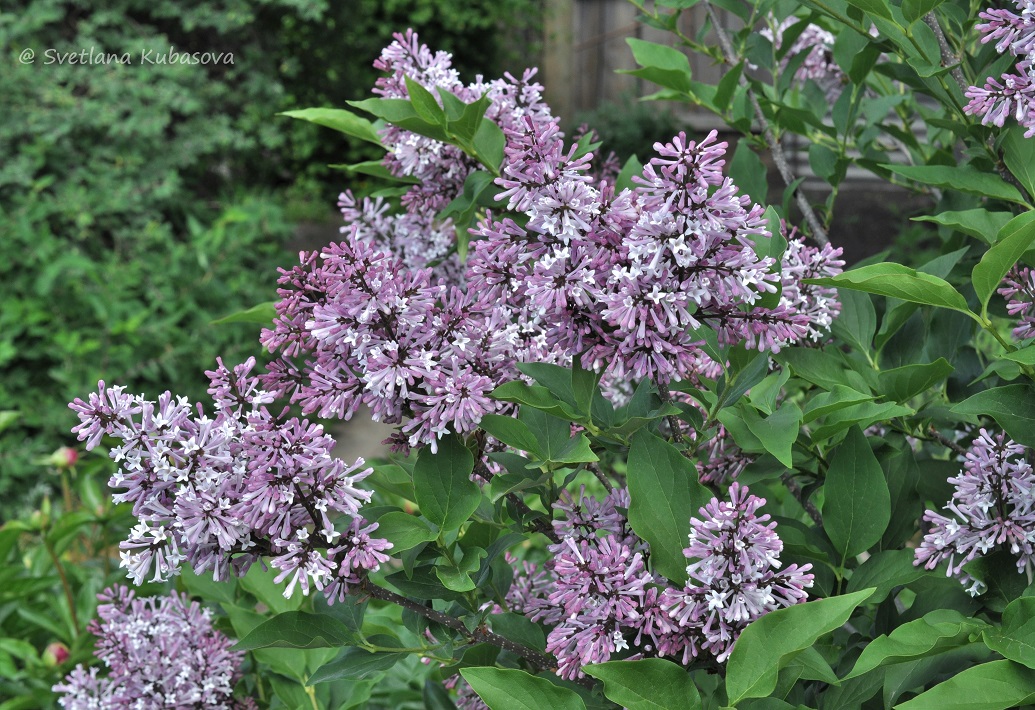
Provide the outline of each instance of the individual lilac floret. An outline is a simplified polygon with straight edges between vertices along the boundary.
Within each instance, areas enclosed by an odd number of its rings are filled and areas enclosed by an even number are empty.
[[[1007,313],[1018,318],[1018,324],[1013,330],[1013,336],[1020,341],[1035,337],[1035,272],[1026,266],[1012,271],[1004,278],[1003,285],[997,292],[1007,300]]]
[[[243,654],[229,650],[234,642],[213,628],[209,611],[184,596],[136,598],[134,592],[124,587],[116,587],[99,594],[98,620],[92,621],[88,629],[97,639],[96,655],[108,669],[108,676],[99,676],[97,667],[86,670],[81,664],[52,689],[62,695],[57,702],[68,710],[115,710],[121,708],[242,708],[251,706],[234,701],[232,693]]]
[[[795,71],[794,79],[800,86],[810,79],[823,89],[831,105],[838,98],[848,80],[833,58],[834,35],[818,26],[810,23],[801,32],[780,61],[780,71],[786,70],[792,58],[803,54],[807,55]],[[799,17],[792,16],[787,18],[776,27],[775,31],[769,27],[763,28],[759,33],[771,41],[775,50],[781,50],[784,35],[790,28],[803,21]]]
[[[1035,3],[1031,0],[1015,0],[1014,5],[1016,12],[1006,9],[990,9],[980,13],[980,17],[988,22],[976,26],[982,34],[982,43],[996,41],[996,50],[1001,54],[1008,53],[1017,58],[1015,73],[1003,73],[999,81],[989,77],[983,87],[972,86],[967,89],[966,96],[970,101],[964,109],[966,113],[980,117],[982,124],[1003,127],[1007,118],[1013,116],[1020,126],[1026,129],[1025,137],[1035,136],[1035,78],[1032,73],[1035,62]]]
[[[766,500],[748,494],[747,488],[734,481],[729,490],[730,502],[713,499],[700,511],[701,518],[691,519],[690,545],[683,552],[691,562],[687,568],[689,579],[683,590],[665,590],[660,603],[676,626],[692,631],[701,648],[721,662],[726,661],[738,635],[749,623],[769,612],[805,601],[813,580],[810,563],[800,567],[792,565],[780,571],[780,555],[783,545],[768,515],[755,515]]]
[[[307,595],[311,586],[321,591],[331,583],[340,592],[341,580],[353,581],[358,569],[376,569],[370,557],[354,549],[359,538],[365,551],[375,555],[390,545],[385,541],[372,541],[367,535],[377,527],[359,528],[359,509],[373,494],[356,487],[371,471],[361,459],[350,465],[330,455],[334,442],[318,424],[271,414],[266,407],[273,395],[261,389],[259,377],[249,374],[256,362],[251,359],[231,370],[222,365],[208,374],[216,407],[214,417],[167,392],[155,402],[103,386],[85,402],[78,399],[71,405],[83,422],[75,429],[90,449],[104,433],[123,441],[109,452],[120,468],[109,481],[116,502],[131,502],[138,522],[121,546],[122,565],[135,582],[166,580],[177,574],[186,560],[196,572],[211,570],[217,580],[226,580],[233,571],[240,574],[262,556],[269,556],[280,581],[287,581],[285,596],[290,596],[296,585]],[[343,514],[354,519],[342,541],[337,519]]]
[[[915,564],[933,569],[942,562],[947,562],[947,575],[957,577],[974,596],[983,592],[986,586],[963,570],[966,564],[999,548],[1006,549],[1017,558],[1017,569],[1032,579],[1035,533],[1035,474],[1027,458],[1027,449],[1009,439],[1003,434],[993,435],[982,428],[966,454],[963,471],[958,476],[948,479],[956,488],[951,501],[945,506],[948,516],[932,511],[925,512],[924,520],[933,526],[916,552]]]

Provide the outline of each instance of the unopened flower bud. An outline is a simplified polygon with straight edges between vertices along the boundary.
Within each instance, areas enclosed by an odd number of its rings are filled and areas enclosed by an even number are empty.
[[[70,654],[68,647],[64,644],[60,642],[52,642],[47,646],[42,655],[43,663],[48,667],[54,667],[62,664],[69,658]]]

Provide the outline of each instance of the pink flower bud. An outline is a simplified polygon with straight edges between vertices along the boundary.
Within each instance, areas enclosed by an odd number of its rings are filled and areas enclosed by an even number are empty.
[[[68,647],[64,644],[60,642],[52,642],[46,648],[42,656],[42,660],[47,667],[54,667],[63,664],[69,658],[70,654]]]

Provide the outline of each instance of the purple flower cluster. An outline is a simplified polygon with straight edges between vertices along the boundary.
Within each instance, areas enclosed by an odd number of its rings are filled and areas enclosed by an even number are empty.
[[[90,449],[106,434],[123,442],[110,450],[110,457],[121,466],[108,483],[118,491],[113,500],[132,503],[138,522],[121,546],[122,565],[134,581],[164,581],[177,574],[184,560],[198,572],[210,570],[218,581],[229,578],[231,567],[240,575],[261,556],[270,556],[272,566],[280,571],[277,581],[288,580],[284,596],[290,596],[297,584],[306,595],[311,585],[338,595],[368,570],[374,570],[387,558],[382,552],[390,543],[369,538],[377,524],[363,528],[358,512],[372,494],[356,487],[370,472],[360,459],[350,466],[330,454],[334,442],[317,423],[271,414],[266,407],[274,398],[259,387],[259,378],[250,374],[255,362],[253,358],[231,370],[221,365],[209,374],[216,415],[212,416],[167,392],[155,402],[100,383],[87,402],[77,398],[70,406],[82,421],[74,430]],[[343,537],[338,527],[340,516],[354,516]]]
[[[785,71],[794,57],[805,54],[805,58],[798,66],[793,75],[797,85],[803,85],[809,80],[814,81],[825,93],[831,104],[838,98],[848,80],[833,58],[834,35],[818,26],[810,23],[801,32],[780,60],[780,70]],[[799,17],[791,16],[782,21],[778,26],[762,28],[760,34],[770,40],[775,50],[781,50],[785,32],[802,21]],[[774,25],[776,18],[771,18]]]
[[[1003,281],[1003,285],[997,292],[1007,300],[1007,312],[1011,315],[1019,318],[1017,326],[1013,330],[1013,336],[1020,341],[1035,337],[1035,272],[1026,266],[1011,271]]]
[[[551,627],[546,649],[558,659],[558,674],[569,679],[581,677],[583,665],[604,662],[621,652],[642,656],[673,656],[684,664],[703,655],[723,663],[741,629],[767,612],[804,601],[812,580],[808,565],[779,571],[782,543],[767,515],[755,516],[764,502],[734,482],[729,503],[713,499],[691,523],[690,545],[684,552],[691,562],[687,569],[690,579],[682,590],[646,569],[647,545],[633,533],[621,511],[628,508],[628,493],[617,489],[601,502],[581,491],[577,498],[566,493],[554,508],[564,515],[553,524],[562,541],[549,547],[552,556],[545,566],[549,576],[532,564],[517,572],[511,591],[518,603],[507,601],[509,607]]]
[[[967,114],[980,116],[982,124],[1003,127],[1006,119],[1012,115],[1019,124],[1026,129],[1025,137],[1035,136],[1035,78],[1032,74],[1035,63],[1035,3],[1031,0],[1015,0],[1013,9],[988,9],[979,14],[987,22],[976,27],[982,34],[982,43],[996,41],[996,49],[1000,54],[1009,53],[1017,59],[1014,69],[1015,73],[1004,73],[999,80],[989,77],[983,87],[974,86],[967,89],[966,96],[971,100],[964,109]]]
[[[965,456],[964,468],[960,475],[948,480],[957,487],[950,502],[945,506],[948,516],[932,511],[925,512],[924,519],[932,528],[916,551],[915,563],[931,570],[943,561],[948,563],[946,575],[958,577],[974,596],[984,591],[985,585],[962,569],[966,564],[989,553],[999,547],[1007,549],[1017,558],[1017,568],[1031,579],[1035,557],[1035,497],[1033,493],[1035,473],[1027,458],[1027,449],[1009,439],[1003,434],[993,435],[982,428]]]
[[[237,703],[231,695],[243,654],[231,651],[232,640],[213,629],[209,612],[184,596],[136,598],[134,592],[124,587],[116,587],[99,594],[98,620],[92,621],[88,629],[97,639],[96,655],[109,669],[108,676],[100,676],[96,667],[87,670],[80,663],[53,691],[62,695],[57,702],[68,710],[115,710],[120,708],[252,708],[254,703]]]
[[[301,405],[304,414],[349,419],[360,406],[368,406],[376,420],[401,425],[394,442],[401,448],[435,444],[445,432],[471,433],[485,413],[509,413],[509,406],[487,397],[498,384],[520,377],[516,362],[555,362],[564,365],[581,356],[583,365],[605,370],[608,379],[691,379],[716,370],[693,331],[703,325],[716,329],[721,340],[772,351],[820,332],[840,308],[831,294],[802,287],[800,277],[839,272],[838,251],[795,244],[787,253],[788,276],[782,276],[774,259],[757,255],[752,240],[768,238],[761,207],[752,204],[722,172],[726,147],[713,133],[698,143],[679,135],[646,166],[636,188],[617,191],[612,183],[591,177],[592,155],[578,155],[576,146],[565,148],[563,136],[528,71],[521,77],[461,85],[446,53],[432,53],[408,32],[386,49],[376,66],[391,73],[378,82],[377,92],[386,97],[406,97],[405,76],[469,102],[485,94],[492,100],[485,116],[499,124],[506,138],[498,199],[507,201],[507,209],[480,221],[465,265],[451,255],[453,226],[437,216],[476,167],[471,159],[452,146],[389,125],[381,135],[390,152],[384,162],[393,173],[420,180],[402,197],[403,213],[394,216],[383,201],[342,196],[346,240],[317,254],[303,254],[300,265],[283,273],[275,328],[263,332],[263,344],[281,355],[264,382],[266,389]],[[774,308],[762,308],[757,301],[782,286],[785,294]]]

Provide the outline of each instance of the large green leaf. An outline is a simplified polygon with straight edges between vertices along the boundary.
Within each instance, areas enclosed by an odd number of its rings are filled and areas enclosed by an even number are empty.
[[[835,548],[844,560],[867,550],[879,541],[890,520],[891,502],[886,479],[865,435],[857,426],[852,428],[834,454],[827,472],[824,487],[823,526]]]
[[[1035,670],[1035,597],[1021,597],[1009,603],[1003,613],[1002,623],[1001,627],[993,627],[984,631],[983,636],[986,645],[1009,660],[1022,664]]]
[[[888,3],[884,0],[848,0],[848,3],[872,15],[885,18],[889,20],[893,19]]]
[[[923,568],[914,564],[915,558],[913,550],[885,550],[874,554],[853,571],[847,587],[849,592],[873,587],[875,591],[869,602],[874,603],[882,602],[890,595],[894,588],[914,581],[927,574]]]
[[[534,676],[520,670],[504,669],[489,667],[470,667],[461,669],[460,673],[491,710],[586,710],[586,705],[579,695],[573,691],[558,686],[546,679]]]
[[[966,300],[958,290],[942,279],[932,275],[920,272],[900,264],[892,263],[879,263],[844,272],[832,278],[806,279],[807,283],[832,286],[857,290],[900,299],[909,302],[946,308],[962,312],[976,318],[967,306]]]
[[[691,70],[687,56],[678,50],[668,46],[634,38],[625,39],[632,51],[634,58],[641,68],[634,70],[628,70],[620,72],[636,76],[681,93],[688,95],[691,91]]]
[[[392,554],[397,554],[415,547],[423,542],[427,542],[435,539],[438,535],[427,524],[417,516],[400,511],[396,511],[380,516],[377,520],[377,536],[386,539],[393,544]]]
[[[396,652],[370,652],[364,649],[353,647],[345,650],[339,657],[320,667],[308,680],[307,685],[313,685],[325,682],[341,680],[356,681],[366,679],[391,668],[407,654]]]
[[[1008,710],[1032,702],[1035,698],[1035,671],[1007,660],[989,662],[967,669],[913,698],[895,706],[896,710]]]
[[[939,609],[913,621],[904,624],[894,629],[890,635],[881,635],[867,645],[845,680],[862,675],[884,665],[899,663],[944,652],[970,643],[970,636],[982,630],[988,625],[979,620],[967,617],[955,610]]]
[[[924,184],[953,189],[1021,204],[1026,204],[1017,189],[993,173],[979,171],[969,166],[908,166],[887,164],[880,167],[914,181]]]
[[[792,454],[792,446],[797,438],[802,421],[802,411],[792,402],[785,402],[778,410],[767,418],[761,418],[753,408],[745,407],[742,412],[745,423],[751,432],[768,452],[774,456],[780,463],[789,468],[793,467]]]
[[[589,675],[603,681],[605,696],[628,710],[695,710],[702,707],[698,690],[686,670],[675,663],[662,659],[644,659],[633,661],[616,661],[586,666],[582,669]]]
[[[414,494],[422,515],[445,531],[456,529],[469,518],[477,508],[482,498],[479,488],[470,478],[474,463],[473,455],[454,434],[440,440],[437,453],[432,453],[429,447],[422,449],[414,466],[413,476]]]
[[[282,112],[281,115],[321,125],[374,144],[383,147],[376,129],[370,121],[347,110],[341,109],[319,108],[304,109]]]
[[[937,215],[914,217],[914,221],[925,221],[932,222],[952,228],[964,233],[978,238],[988,244],[993,244],[1002,228],[1014,217],[1010,212],[996,212],[981,208],[969,209],[971,210],[941,212]]]
[[[272,647],[308,649],[313,648],[332,648],[353,645],[361,641],[356,634],[335,618],[325,615],[320,615],[297,611],[292,611],[279,614],[257,626],[235,645],[234,650],[243,651]]]
[[[1035,141],[1024,136],[1024,129],[1017,127],[1009,128],[1003,144],[1004,160],[1009,170],[1025,188],[1030,196],[1035,196]]]
[[[746,698],[766,698],[776,687],[780,669],[787,665],[798,653],[813,646],[821,636],[841,627],[850,617],[857,606],[868,599],[874,590],[868,590],[809,602],[774,611],[751,623],[739,636],[727,664],[726,687],[730,705],[736,705]]]
[[[982,307],[982,315],[986,316],[988,302],[999,286],[1003,278],[1035,241],[1035,211],[1029,211],[1013,219],[1000,231],[996,243],[983,255],[981,260],[974,268],[972,274],[973,285]]]
[[[882,371],[879,375],[880,386],[884,393],[897,402],[904,402],[913,397],[926,391],[936,384],[946,379],[955,370],[946,359],[940,358],[933,363],[910,365]]]
[[[650,545],[652,562],[655,570],[674,582],[681,583],[686,580],[687,561],[682,551],[687,545],[691,519],[713,496],[699,483],[696,466],[673,446],[642,428],[633,436],[628,461],[628,486],[631,501],[628,516],[633,530]]]
[[[951,411],[958,414],[977,416],[988,415],[995,419],[1015,441],[1026,446],[1035,447],[1035,391],[1027,384],[1014,384],[994,388],[980,392],[955,405]]]

